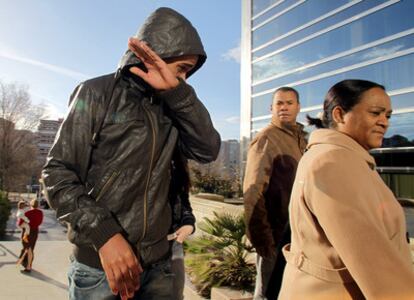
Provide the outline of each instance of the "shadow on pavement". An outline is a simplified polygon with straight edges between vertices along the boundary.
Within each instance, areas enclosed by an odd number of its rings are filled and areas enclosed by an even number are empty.
[[[0,264],[0,269],[5,265],[15,265],[18,258],[18,256],[17,255],[2,244],[0,242],[0,257],[5,257],[9,255],[10,255],[16,259],[13,261],[1,261]]]
[[[66,290],[68,290],[68,286],[47,276],[40,272],[33,269],[32,270],[30,273],[21,273],[25,275],[25,276],[29,276],[35,278],[39,280],[44,281],[50,284],[52,284],[59,288]]]
[[[6,247],[2,244],[0,242],[0,257],[8,255],[7,254],[7,253],[16,258],[17,261],[18,257],[18,256],[13,252]]]

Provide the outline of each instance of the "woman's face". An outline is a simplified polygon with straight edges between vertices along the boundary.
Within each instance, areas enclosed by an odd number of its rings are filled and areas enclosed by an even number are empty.
[[[389,125],[389,120],[392,112],[390,98],[381,88],[372,88],[363,93],[360,102],[353,107],[352,110],[343,115],[343,121],[337,124],[337,129],[351,137],[367,150],[375,148],[381,147],[384,135]]]

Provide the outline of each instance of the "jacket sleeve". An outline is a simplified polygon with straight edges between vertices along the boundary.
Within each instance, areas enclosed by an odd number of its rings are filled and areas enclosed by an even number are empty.
[[[202,163],[207,163],[215,160],[219,152],[221,142],[219,133],[214,129],[209,113],[197,96],[193,88],[182,80],[180,78],[180,84],[174,89],[157,93],[157,97],[165,102],[171,111],[171,116],[174,120],[178,128],[179,134],[179,145],[181,150],[186,157]]]
[[[273,166],[273,157],[269,150],[269,142],[267,138],[261,136],[251,143],[248,153],[244,180],[243,187],[243,193],[245,213],[246,232],[249,239],[260,255],[266,257],[270,255],[276,246],[273,238],[271,226],[268,220],[268,215],[265,203],[265,199],[264,195],[268,188]]]
[[[183,192],[180,196],[181,206],[181,226],[188,225],[192,225],[194,228],[193,233],[195,230],[195,222],[196,220],[194,215],[193,212],[190,201],[189,202],[189,197],[188,193]]]
[[[109,210],[97,204],[95,200],[88,195],[83,178],[87,173],[91,152],[91,145],[90,145],[94,122],[96,101],[94,91],[82,84],[76,88],[71,97],[69,112],[57,134],[54,144],[48,155],[47,162],[42,171],[42,175],[48,200],[51,207],[56,210],[57,218],[61,221],[68,224],[71,230],[76,232],[73,243],[91,243],[97,250],[113,235],[122,230],[111,216]]]
[[[383,213],[382,209],[387,206],[386,202],[381,201],[377,198],[385,196],[378,193],[371,185],[375,185],[375,182],[367,182],[367,172],[377,172],[373,170],[363,170],[363,168],[369,168],[367,164],[362,166],[356,162],[354,155],[342,152],[337,155],[329,154],[311,167],[304,185],[305,201],[316,218],[325,233],[327,238],[337,252],[350,273],[367,299],[413,299],[414,293],[414,272],[411,264],[406,261],[388,235],[384,226]]]

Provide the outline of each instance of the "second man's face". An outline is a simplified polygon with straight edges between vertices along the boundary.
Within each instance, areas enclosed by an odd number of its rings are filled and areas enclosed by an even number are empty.
[[[274,96],[273,100],[272,109],[271,107],[273,117],[277,120],[283,125],[292,125],[296,124],[296,119],[298,114],[300,110],[300,105],[297,98],[295,93],[291,91],[278,91]]]

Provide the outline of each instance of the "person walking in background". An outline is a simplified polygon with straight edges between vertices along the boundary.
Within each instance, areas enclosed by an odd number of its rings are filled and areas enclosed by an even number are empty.
[[[33,199],[30,203],[31,209],[25,212],[25,216],[29,219],[30,233],[26,242],[23,238],[22,240],[23,249],[22,249],[19,257],[18,264],[22,264],[25,269],[21,272],[30,273],[31,271],[34,258],[34,251],[36,243],[38,238],[39,228],[43,221],[43,213],[38,207],[39,203],[37,199]]]
[[[373,299],[377,300],[396,299],[414,299],[414,271],[409,247],[406,238],[406,224],[403,210],[390,189],[385,184],[376,170],[375,159],[367,152],[371,149],[380,147],[392,113],[390,99],[383,86],[373,82],[362,80],[345,80],[336,84],[328,91],[323,106],[323,112],[320,119],[308,117],[311,125],[321,128],[311,133],[307,150],[299,164],[292,192],[289,211],[292,234],[291,244],[284,247],[283,251],[288,263],[285,270],[279,299],[321,300],[326,299]]]
[[[17,207],[16,218],[17,226],[22,229],[22,240],[26,242],[27,244],[28,240],[28,237],[30,233],[30,228],[29,224],[30,220],[25,216],[25,212],[27,211],[27,206],[25,201],[21,200],[20,202],[19,200]]]
[[[68,238],[75,246],[69,273],[69,299],[125,299],[129,298],[150,300],[170,299],[172,288],[171,258],[170,245],[167,236],[171,227],[172,212],[169,203],[169,192],[172,155],[177,146],[185,157],[203,163],[214,161],[219,153],[220,136],[214,128],[208,112],[186,79],[199,69],[206,60],[206,54],[197,31],[185,17],[170,8],[159,8],[148,17],[135,37],[129,39],[127,51],[122,58],[116,73],[88,80],[77,87],[72,95],[70,110],[61,127],[42,173],[50,206],[57,211],[57,218],[68,225]]]
[[[170,235],[170,239],[172,242],[172,260],[171,264],[174,275],[173,283],[173,287],[171,295],[171,300],[182,300],[183,296],[185,281],[185,271],[184,258],[183,243],[195,230],[195,219],[189,199],[190,187],[191,186],[189,170],[187,161],[180,152],[178,148],[176,148],[173,155],[171,176],[170,199],[173,214],[172,227]]]
[[[257,272],[254,299],[276,299],[278,294],[285,263],[284,259],[280,252],[281,243],[288,243],[290,236],[288,221],[288,204],[298,162],[302,155],[306,146],[305,135],[302,125],[295,121],[300,110],[299,95],[297,91],[290,87],[281,87],[274,92],[271,109],[272,115],[271,123],[254,138],[249,147],[243,188],[244,196],[245,218],[248,237],[257,252]],[[275,278],[270,283],[271,277]]]

